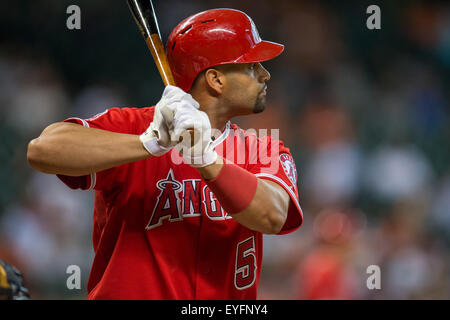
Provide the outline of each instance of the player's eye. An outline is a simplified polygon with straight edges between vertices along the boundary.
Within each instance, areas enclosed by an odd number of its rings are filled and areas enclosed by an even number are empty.
[[[256,63],[251,63],[253,64],[250,64],[249,68],[251,69],[249,70],[254,70],[256,67]]]

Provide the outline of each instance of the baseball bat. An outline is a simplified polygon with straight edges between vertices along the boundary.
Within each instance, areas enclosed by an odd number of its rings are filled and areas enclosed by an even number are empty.
[[[162,41],[156,16],[153,5],[151,0],[126,0],[135,21],[139,28],[149,48],[165,86],[170,85],[176,85],[167,59]]]
[[[151,0],[126,0],[135,21],[139,28],[149,48],[165,86],[170,85],[176,86],[176,84],[171,71],[161,38],[158,24],[154,8]],[[188,129],[191,135],[191,139],[193,139],[193,129]],[[180,141],[183,139],[180,136]]]

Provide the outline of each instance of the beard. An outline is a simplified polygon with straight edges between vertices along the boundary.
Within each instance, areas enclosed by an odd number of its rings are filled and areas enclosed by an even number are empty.
[[[263,96],[262,97],[258,95],[258,96],[254,105],[253,112],[255,114],[260,113],[264,111],[266,107],[266,98],[267,97]]]

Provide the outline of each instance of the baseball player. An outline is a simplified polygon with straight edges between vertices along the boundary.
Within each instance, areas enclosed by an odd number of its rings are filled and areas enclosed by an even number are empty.
[[[111,108],[89,119],[70,118],[47,127],[38,138],[31,141],[28,148],[28,160],[32,167],[46,173],[55,174],[72,189],[95,190],[93,241],[95,255],[88,283],[88,299],[256,299],[262,263],[262,234],[285,234],[296,230],[303,222],[296,183],[297,175],[294,162],[288,148],[281,141],[241,129],[229,120],[236,116],[261,112],[265,109],[266,84],[271,74],[260,64],[279,55],[285,47],[276,43],[261,40],[253,21],[243,12],[230,9],[215,9],[202,12],[183,20],[171,33],[166,46],[168,58],[177,86],[167,86],[156,106],[140,108]]]

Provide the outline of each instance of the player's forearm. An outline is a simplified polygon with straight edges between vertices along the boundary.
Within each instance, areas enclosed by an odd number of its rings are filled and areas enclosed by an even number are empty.
[[[281,187],[270,181],[263,179],[258,179],[258,184],[255,195],[248,207],[239,213],[232,215],[233,219],[250,229],[258,231],[267,234],[275,234],[280,232],[286,220],[289,202],[289,196]]]
[[[232,217],[238,222],[250,229],[269,234],[278,233],[283,226],[286,219],[290,199],[288,194],[277,183],[262,179],[257,179],[256,190],[253,197],[248,205],[244,209],[237,212],[233,212]],[[215,164],[198,169],[202,176],[207,182],[216,178],[219,174],[223,167],[223,159],[219,157]],[[227,202],[238,201],[238,198],[243,189],[249,187],[240,181],[235,184],[235,188],[232,191],[233,195],[228,194],[227,200],[223,198],[227,193],[217,192],[215,195],[221,204]]]
[[[39,137],[31,141],[28,146],[27,158],[31,166],[35,169],[45,173],[56,174],[61,174],[73,176],[80,176],[108,169],[123,164],[144,159],[150,156],[148,152],[144,149],[137,135],[123,134],[106,131],[93,128],[88,128],[72,123],[56,123],[46,128]]]

